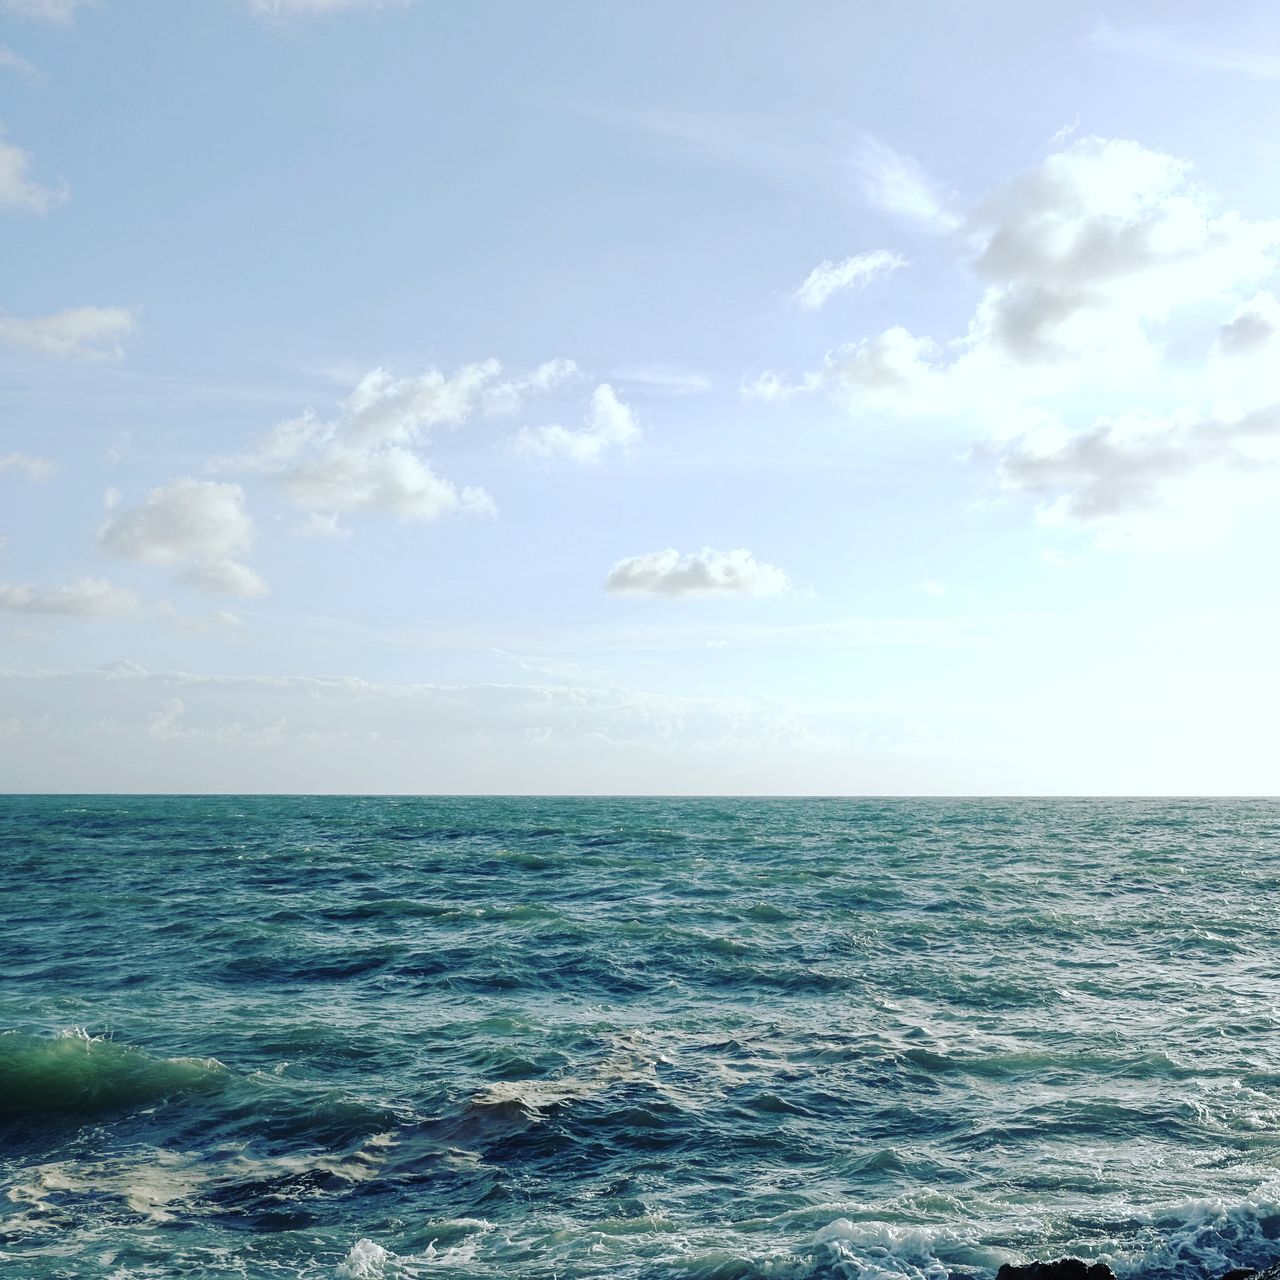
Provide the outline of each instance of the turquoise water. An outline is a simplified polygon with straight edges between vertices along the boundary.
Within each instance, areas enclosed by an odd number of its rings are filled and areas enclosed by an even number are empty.
[[[1266,801],[402,799],[395,798],[0,798],[0,1239],[5,1273],[20,1277],[622,1277],[989,1277],[1003,1260],[1074,1253],[1107,1259],[1121,1274],[1197,1278],[1280,1256],[1280,957],[1274,930],[1280,878],[1280,803]]]

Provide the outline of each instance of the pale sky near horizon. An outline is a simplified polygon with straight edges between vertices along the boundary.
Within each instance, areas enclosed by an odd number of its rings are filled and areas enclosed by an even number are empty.
[[[1280,19],[1268,3],[845,3],[341,0],[0,0],[0,790],[795,793],[1275,793],[1276,548],[1280,525]]]

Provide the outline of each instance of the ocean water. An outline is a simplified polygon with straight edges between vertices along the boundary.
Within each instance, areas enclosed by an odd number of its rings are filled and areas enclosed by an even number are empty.
[[[1108,1261],[1121,1275],[1193,1280],[1280,1257],[1280,804],[1268,801],[219,798],[6,797],[0,809],[0,1272],[27,1280],[165,1277],[471,1277],[726,1280],[750,1277],[989,1278],[1002,1261],[1075,1254]]]

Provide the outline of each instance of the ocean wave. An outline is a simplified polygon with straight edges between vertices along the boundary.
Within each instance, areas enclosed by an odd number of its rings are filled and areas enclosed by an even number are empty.
[[[1238,1201],[1216,1198],[1192,1199],[1139,1215],[1138,1242],[1124,1243],[1102,1260],[1109,1261],[1118,1274],[1136,1277],[1215,1277],[1237,1267],[1265,1267],[1280,1258],[1280,1182],[1268,1182]]]
[[[0,1119],[17,1119],[50,1114],[95,1115],[145,1105],[173,1097],[220,1090],[231,1075],[218,1059],[189,1057],[155,1058],[140,1050],[89,1033],[82,1028],[69,1028],[50,1038],[13,1031],[0,1033]]]

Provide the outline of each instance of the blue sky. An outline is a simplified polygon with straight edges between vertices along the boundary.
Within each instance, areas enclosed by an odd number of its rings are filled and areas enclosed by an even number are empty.
[[[14,789],[665,792],[1272,792],[1278,388],[1280,34],[1267,5],[763,4],[556,5],[325,0],[0,0],[0,787]]]

